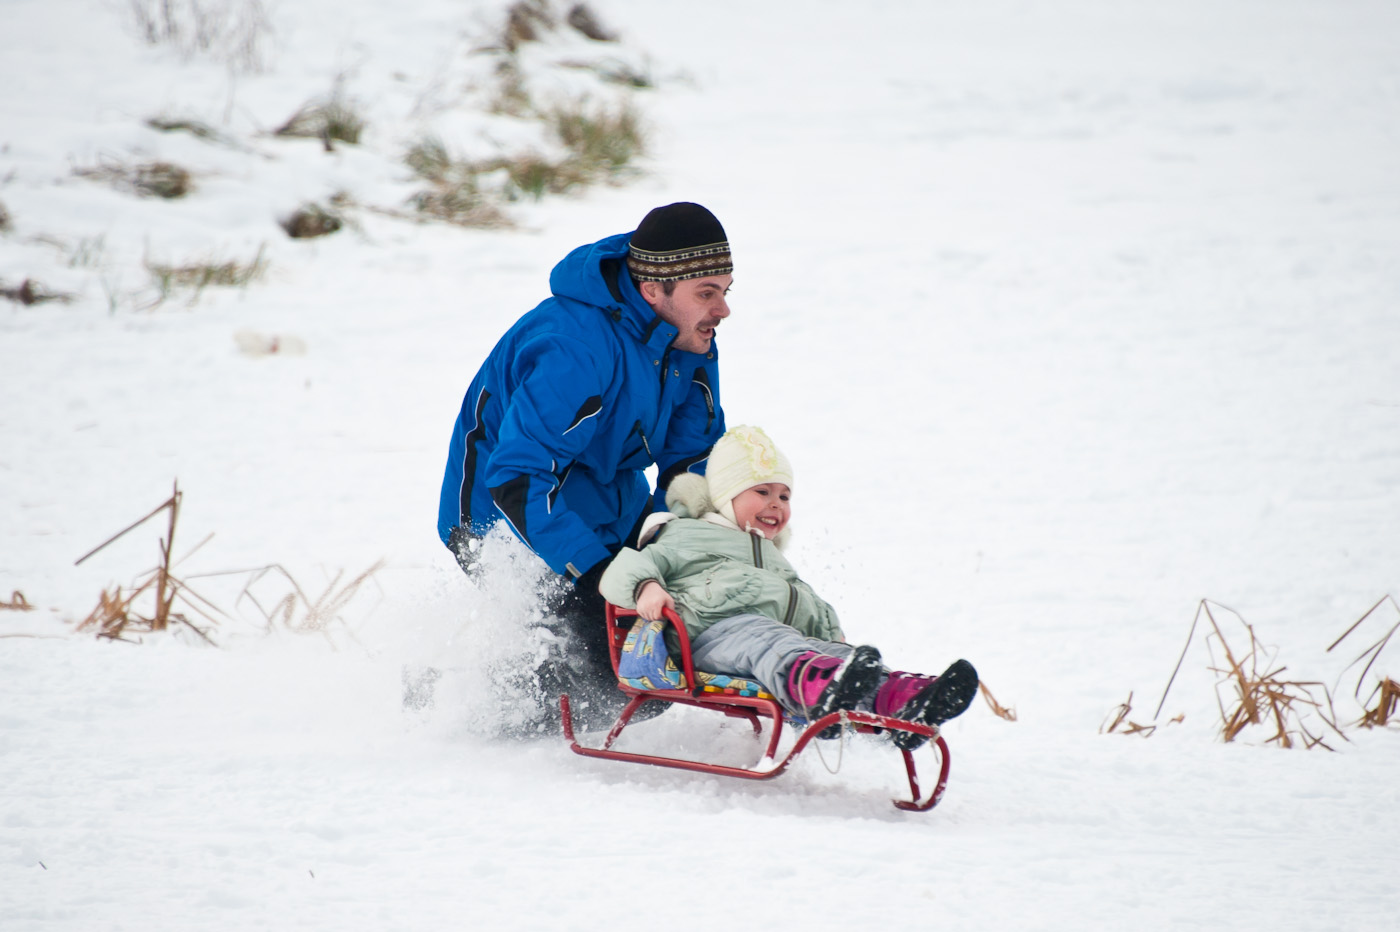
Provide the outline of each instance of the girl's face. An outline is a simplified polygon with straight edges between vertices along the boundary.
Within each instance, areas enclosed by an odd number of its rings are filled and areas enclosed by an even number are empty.
[[[792,490],[784,483],[765,483],[747,489],[731,500],[737,523],[741,529],[751,528],[759,531],[768,539],[774,538],[788,523],[791,513],[790,499]]]

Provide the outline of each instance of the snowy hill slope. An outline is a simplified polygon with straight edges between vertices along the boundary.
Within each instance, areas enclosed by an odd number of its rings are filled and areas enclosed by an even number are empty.
[[[1352,658],[1400,618],[1387,604],[1334,652],[1325,648],[1384,594],[1400,595],[1400,372],[1393,349],[1400,337],[1400,142],[1388,117],[1400,102],[1400,14],[1382,2],[1105,3],[719,3],[707,11],[621,0],[594,5],[623,42],[596,44],[566,31],[521,53],[530,78],[561,93],[623,93],[562,59],[620,57],[658,84],[629,94],[650,128],[649,153],[631,184],[508,204],[516,229],[474,230],[391,217],[419,187],[402,155],[429,133],[471,158],[545,140],[530,123],[482,112],[497,60],[472,51],[502,20],[499,4],[270,4],[260,72],[139,42],[122,3],[15,0],[0,5],[0,283],[35,279],[72,301],[0,305],[0,601],[20,590],[35,611],[0,611],[0,919],[4,929],[221,928],[417,929],[441,924],[579,930],[701,912],[763,926],[1005,928],[1389,928],[1396,912],[1397,735],[1348,727],[1336,753],[1275,750],[1260,727],[1222,745],[1212,656],[1198,631],[1150,739],[1098,733],[1131,690],[1134,722],[1149,723],[1203,597],[1238,610],[1293,678],[1332,686],[1343,724],[1360,716]],[[968,656],[1019,721],[1003,722],[981,705],[947,729],[954,767],[945,803],[925,816],[895,812],[896,765],[884,748],[856,741],[832,776],[813,755],[777,782],[759,785],[582,760],[555,741],[500,743],[482,735],[501,712],[480,674],[513,658],[536,570],[503,551],[494,590],[469,586],[433,535],[437,488],[452,418],[478,361],[511,320],[543,297],[548,269],[573,245],[632,227],[649,207],[681,198],[705,202],[723,219],[736,251],[735,315],[723,325],[724,402],[731,421],[764,424],[797,466],[794,559],[860,638],[916,669]],[[76,568],[74,560],[164,500],[177,477],[185,495],[177,553],[215,534],[180,570],[190,576],[278,563],[307,588],[388,561],[324,638],[265,631],[236,574],[198,583],[234,616],[213,631],[220,650],[168,636],[129,646],[73,633],[102,590],[154,564],[160,526],[146,526]],[[300,107],[340,87],[366,117],[359,145],[268,136]],[[260,257],[267,267],[245,286],[157,297],[147,265]],[[142,197],[79,171],[147,160],[187,165],[195,190],[177,202]],[[336,235],[291,241],[276,223],[290,209],[343,191],[358,205]],[[742,754],[743,735],[668,713],[636,740]],[[406,714],[399,703],[404,663],[448,668],[433,710]],[[149,128],[152,116],[206,122],[225,142]],[[277,335],[303,354],[248,355],[236,335]],[[685,857],[697,838],[738,847],[746,858]],[[1369,674],[1400,678],[1394,647]],[[633,883],[619,900],[602,878]]]

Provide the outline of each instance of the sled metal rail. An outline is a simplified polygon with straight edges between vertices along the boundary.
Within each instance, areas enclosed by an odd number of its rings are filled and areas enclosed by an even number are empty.
[[[706,692],[701,688],[648,690],[634,688],[619,681],[618,688],[630,698],[599,747],[581,745],[575,734],[569,697],[561,694],[560,703],[563,731],[572,751],[583,756],[673,768],[752,780],[764,780],[779,776],[816,736],[832,724],[852,724],[860,733],[877,730],[900,731],[926,736],[936,753],[940,770],[936,783],[929,795],[923,797],[913,751],[900,749],[909,786],[910,798],[892,800],[897,809],[925,812],[938,804],[946,788],[950,767],[950,753],[937,727],[858,711],[838,711],[815,720],[803,727],[785,718],[785,714],[775,699]],[[682,758],[616,750],[613,746],[641,706],[650,700],[707,709],[748,721],[758,736],[763,734],[762,718],[773,722],[763,755],[755,767],[739,767]],[[615,674],[618,668],[620,647],[626,636],[627,625],[619,624],[620,619],[633,617],[637,613],[608,604],[607,614],[610,654]],[[681,660],[687,683],[697,683],[685,627],[677,615],[667,609],[666,616],[680,636]],[[778,753],[785,721],[800,729],[793,746],[780,759]]]

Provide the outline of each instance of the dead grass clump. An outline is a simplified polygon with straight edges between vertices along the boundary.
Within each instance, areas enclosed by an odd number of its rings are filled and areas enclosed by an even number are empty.
[[[29,611],[34,610],[34,606],[28,602],[23,593],[18,590],[14,590],[9,601],[0,601],[0,610]]]
[[[456,164],[442,141],[435,137],[427,137],[410,148],[404,159],[406,165],[418,176],[433,182],[445,182],[455,170]]]
[[[117,586],[101,591],[97,605],[77,629],[95,629],[97,636],[113,640],[133,641],[128,635],[164,631],[176,625],[187,627],[210,645],[214,643],[206,630],[196,626],[184,612],[174,611],[177,602],[213,624],[218,622],[213,613],[222,614],[173,574],[173,544],[182,496],[176,482],[171,497],[151,512],[77,560],[75,565],[79,565],[131,531],[163,512],[168,513],[167,533],[159,542],[161,558],[157,566],[143,575],[128,589]],[[139,608],[138,602],[151,602],[151,608]],[[209,538],[189,552],[199,549]]]
[[[153,162],[129,165],[115,159],[105,158],[95,167],[80,168],[73,170],[76,175],[108,183],[143,196],[156,196],[167,199],[181,198],[192,189],[192,177],[186,169],[168,162]]]
[[[75,297],[68,293],[51,291],[41,284],[32,279],[26,278],[17,286],[9,286],[0,280],[0,297],[28,306],[50,302],[68,303]]]
[[[254,571],[239,597],[239,602],[246,598],[261,613],[270,630],[277,626],[298,634],[317,633],[326,634],[333,623],[347,625],[343,612],[360,594],[361,590],[386,563],[382,559],[347,581],[342,582],[344,571],[338,571],[318,596],[312,597],[283,566],[275,564]],[[265,590],[269,585],[282,594],[269,600]],[[256,590],[263,590],[263,599],[259,599]],[[269,601],[270,607],[263,604],[264,599]]]
[[[1388,676],[1382,676],[1362,704],[1365,713],[1355,724],[1368,728],[1385,727],[1390,724],[1400,706],[1400,684]],[[1348,665],[1347,670],[1351,670],[1364,660],[1366,664],[1359,672],[1353,694],[1359,701],[1368,675],[1397,632],[1400,628],[1399,620],[1376,641],[1369,646]],[[1367,611],[1326,649],[1330,652],[1376,613],[1384,605],[1388,605],[1400,616],[1400,604],[1388,593]]]
[[[502,169],[506,172],[507,180],[503,193],[508,200],[517,200],[523,197],[529,197],[538,200],[546,194],[560,194],[589,183],[590,177],[577,162],[571,159],[552,161],[534,152],[508,159],[500,159],[481,164],[480,169],[484,172]]]
[[[151,275],[158,295],[148,307],[158,306],[178,290],[192,290],[191,305],[195,303],[206,288],[213,286],[242,288],[261,277],[267,269],[267,261],[264,256],[265,245],[261,245],[251,261],[245,263],[234,260],[208,260],[192,262],[182,265],[169,265],[146,260],[145,267]]]
[[[504,58],[496,64],[494,92],[487,105],[488,112],[499,115],[506,115],[524,118],[532,115],[535,111],[535,106],[522,73],[514,58]]]
[[[201,140],[226,146],[237,146],[237,142],[231,139],[208,124],[195,120],[158,117],[152,117],[145,121],[147,126],[160,132],[172,133],[183,132]]]
[[[414,145],[405,156],[405,163],[421,178],[430,183],[430,187],[413,195],[408,203],[420,214],[466,227],[498,228],[511,226],[510,221],[500,209],[494,205],[481,189],[478,178],[482,166],[452,158],[440,139],[428,138]]]
[[[1099,734],[1120,733],[1126,735],[1139,735],[1145,738],[1154,734],[1158,727],[1155,723],[1146,725],[1131,721],[1128,717],[1132,710],[1133,693],[1131,691],[1128,698],[1111,712],[1111,720],[1106,718],[1099,728]],[[1180,723],[1184,721],[1184,715],[1179,715],[1169,720],[1169,724],[1174,723]],[[1123,728],[1121,732],[1117,730]]]
[[[572,6],[566,16],[566,22],[573,28],[588,38],[596,41],[609,42],[617,41],[617,35],[603,25],[597,16],[587,4],[577,3]]]
[[[1309,727],[1305,713],[1316,713],[1331,732],[1346,741],[1336,721],[1330,691],[1320,682],[1283,679],[1286,666],[1275,666],[1277,650],[1268,650],[1259,640],[1253,627],[1230,608],[1216,605],[1238,620],[1248,638],[1248,645],[1242,654],[1231,646],[1212,610],[1212,603],[1204,599],[1199,604],[1187,641],[1188,648],[1200,619],[1204,615],[1213,630],[1205,638],[1212,662],[1210,669],[1224,677],[1217,685],[1216,694],[1222,722],[1220,733],[1223,741],[1232,742],[1249,726],[1262,726],[1273,732],[1264,742],[1291,749],[1297,742],[1309,749],[1319,747],[1335,751],[1325,740],[1321,729],[1315,731]],[[1164,702],[1181,664],[1180,660],[1161,698]],[[1223,661],[1216,658],[1217,650],[1223,655]]]
[[[210,126],[199,121],[153,117],[145,121],[147,126],[161,132],[185,132],[198,138],[208,140],[216,140],[220,138],[220,134]]]
[[[291,116],[284,124],[273,131],[274,136],[321,139],[326,150],[333,151],[333,140],[358,145],[366,123],[350,103],[337,91],[327,100],[308,103]]]
[[[1393,719],[1400,724],[1400,716],[1396,716],[1400,709],[1400,684],[1386,676],[1377,686],[1368,699],[1375,698],[1375,705],[1366,709],[1364,714],[1357,724],[1367,728],[1386,727],[1391,724]]]
[[[264,55],[264,43],[273,30],[261,0],[128,0],[128,9],[139,34],[149,45],[169,45],[186,57],[209,56],[225,62],[233,69],[250,72],[262,70]]]
[[[1008,708],[1001,705],[983,682],[979,682],[979,691],[993,713],[1001,719],[1014,722],[1018,720],[1015,708]]]
[[[474,177],[466,177],[452,182],[440,184],[430,189],[419,192],[410,198],[409,203],[418,213],[461,226],[477,228],[502,228],[511,226],[510,220],[481,193]]]
[[[518,0],[507,9],[506,21],[502,29],[501,44],[508,51],[515,52],[521,44],[538,40],[542,34],[555,28],[556,22],[547,0]]]
[[[12,228],[12,218],[3,202],[0,202],[0,233],[8,233]]]
[[[313,238],[331,234],[340,230],[343,225],[342,219],[336,214],[314,203],[309,202],[278,222],[290,237],[296,239]]]
[[[617,110],[591,107],[587,101],[578,101],[571,105],[554,108],[546,117],[551,129],[576,162],[579,171],[588,177],[600,180],[611,180],[619,176],[630,162],[644,152],[644,138],[639,115],[630,104],[623,104]]]
[[[560,159],[550,159],[534,151],[461,166],[461,171],[474,176],[502,170],[507,174],[502,196],[511,201],[527,197],[538,200],[547,194],[562,194],[594,183],[615,181],[622,175],[631,161],[643,151],[643,142],[639,119],[634,109],[625,104],[616,111],[592,107],[584,100],[555,108],[546,115],[548,127],[567,153]],[[445,173],[441,166],[450,163],[441,152],[416,155],[418,161],[432,166],[432,170],[441,177]],[[473,182],[472,193],[478,190]]]
[[[191,176],[187,170],[167,162],[154,162],[136,166],[131,182],[139,193],[170,199],[182,197],[191,190]]]

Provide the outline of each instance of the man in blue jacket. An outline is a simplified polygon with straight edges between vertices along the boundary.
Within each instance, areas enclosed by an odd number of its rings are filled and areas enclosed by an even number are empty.
[[[613,683],[597,582],[608,562],[624,546],[634,543],[640,524],[653,507],[664,508],[665,487],[682,471],[702,472],[710,447],[726,431],[720,402],[715,328],[730,314],[725,297],[732,281],[732,261],[725,231],[712,213],[698,204],[678,203],[651,210],[634,232],[614,235],[573,250],[550,273],[551,296],[519,320],[495,346],[468,389],[453,432],[440,498],[438,532],[465,569],[473,562],[474,541],[500,521],[573,586],[557,614],[565,652],[535,671],[548,714],[560,691],[570,691],[584,727],[601,724],[622,697]],[[653,494],[643,470],[658,466],[658,487]]]

